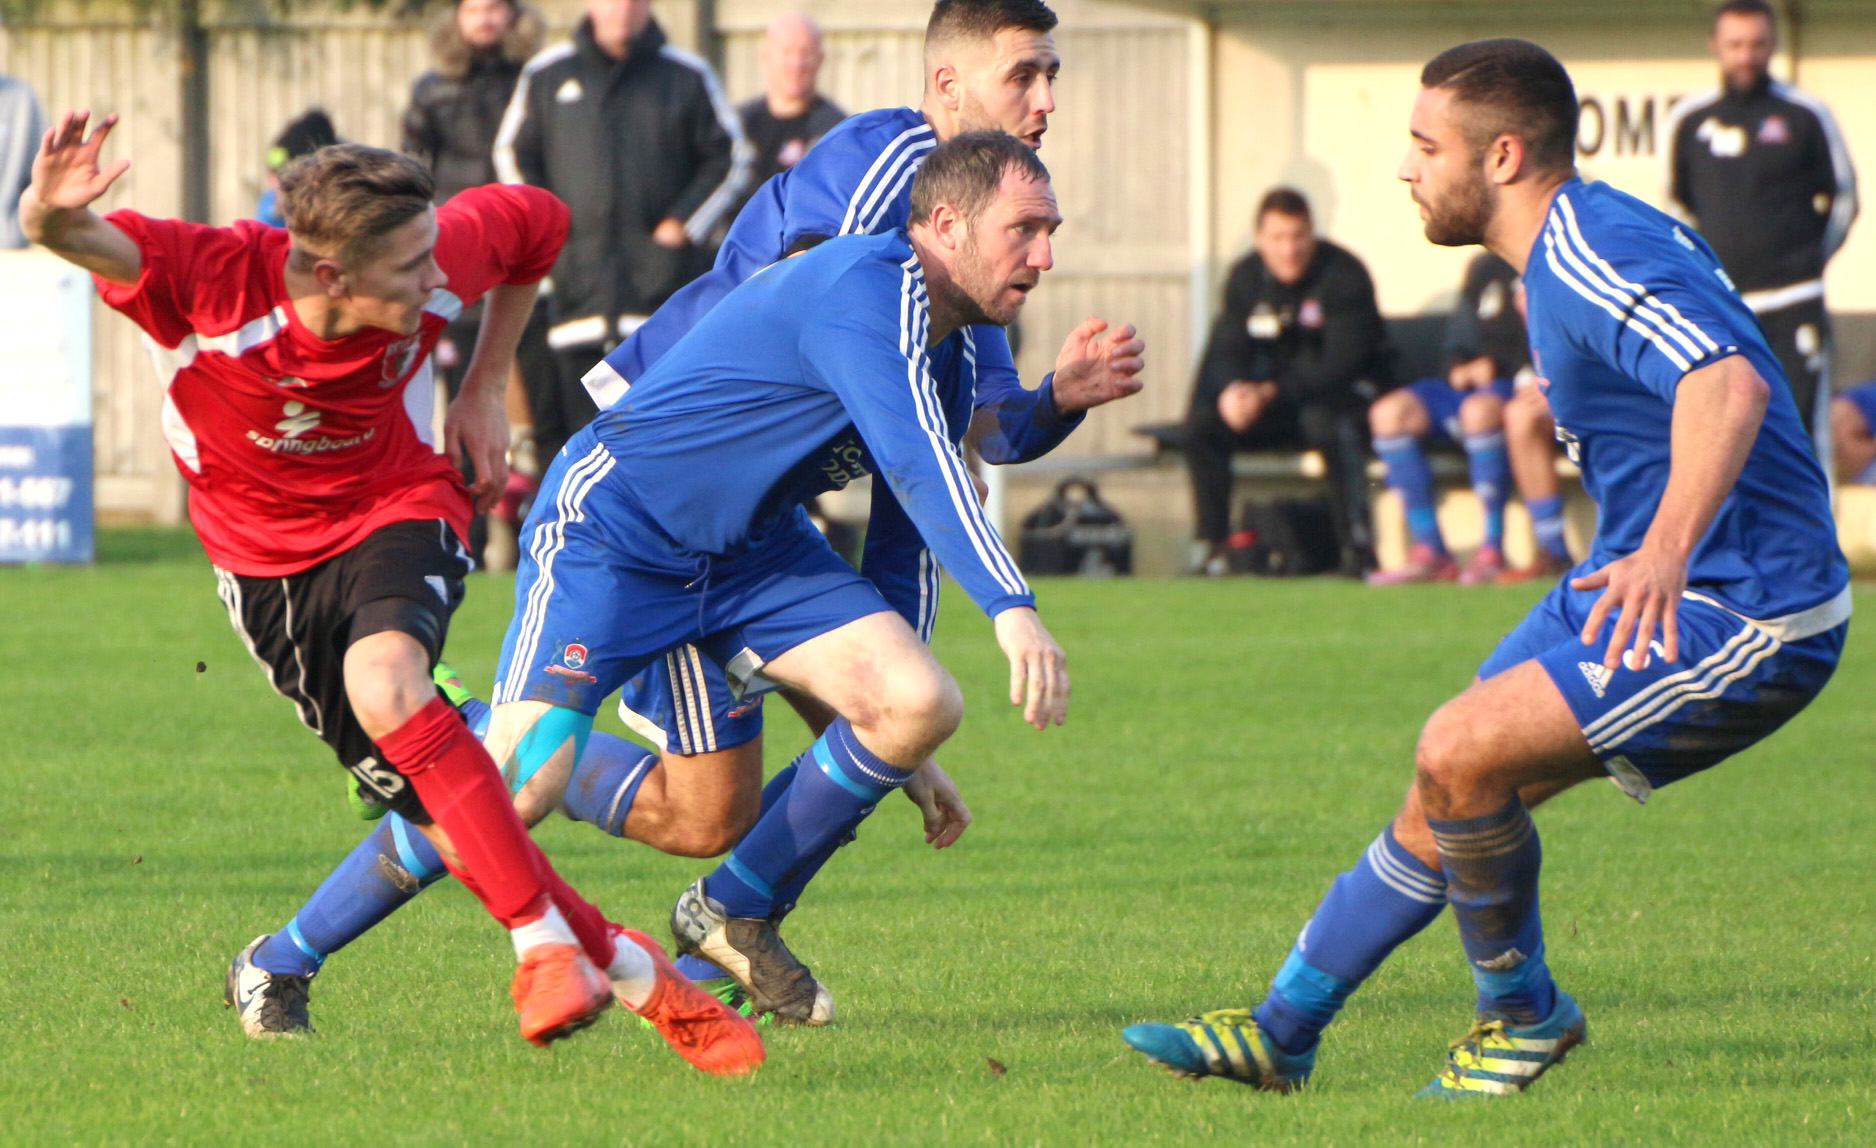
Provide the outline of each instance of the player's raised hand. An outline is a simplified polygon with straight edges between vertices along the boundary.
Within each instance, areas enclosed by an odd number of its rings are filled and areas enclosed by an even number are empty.
[[[1070,692],[1065,653],[1043,626],[1034,608],[1014,607],[997,614],[994,623],[996,638],[1009,660],[1011,669],[1010,704],[1021,706],[1025,722],[1040,730],[1065,721]]]
[[[1091,316],[1070,333],[1057,360],[1052,390],[1055,405],[1062,414],[1080,412],[1138,392],[1144,384],[1139,376],[1144,364],[1144,341],[1131,324],[1110,330],[1106,320]]]
[[[1590,611],[1581,635],[1584,646],[1594,645],[1605,623],[1614,613],[1615,621],[1602,663],[1611,673],[1626,663],[1630,669],[1643,669],[1649,664],[1651,643],[1659,631],[1663,659],[1670,664],[1678,660],[1677,608],[1686,584],[1686,561],[1658,555],[1645,544],[1641,549],[1570,582],[1574,590],[1604,590]]]
[[[85,131],[90,115],[88,111],[66,112],[45,134],[33,164],[31,191],[37,202],[50,211],[84,209],[104,194],[131,164],[128,159],[117,160],[107,168],[101,166],[99,160],[103,143],[117,122],[117,115],[107,115],[87,137]]]
[[[972,817],[955,784],[935,760],[927,759],[903,787],[903,792],[920,808],[927,843],[936,849],[943,849],[956,842],[972,822]]]
[[[449,405],[444,426],[445,448],[451,460],[460,468],[466,461],[472,466],[475,478],[471,488],[478,512],[486,513],[499,501],[508,480],[507,450],[510,442],[509,429],[500,389],[493,387],[472,387],[466,383],[456,399]]]
[[[32,180],[19,199],[19,222],[26,239],[115,284],[133,284],[139,279],[142,268],[141,250],[129,236],[88,208],[129,168],[129,160],[120,160],[103,169],[99,163],[100,150],[118,117],[108,115],[87,139],[85,131],[90,112],[67,112],[42,138],[33,166]]]

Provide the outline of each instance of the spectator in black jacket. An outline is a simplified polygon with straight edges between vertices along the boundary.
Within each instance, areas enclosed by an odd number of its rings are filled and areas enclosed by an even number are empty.
[[[1824,299],[1824,267],[1842,245],[1858,210],[1854,170],[1841,132],[1824,103],[1792,86],[1771,79],[1769,67],[1776,48],[1776,12],[1765,0],[1726,0],[1715,13],[1709,45],[1721,71],[1721,87],[1677,102],[1667,125],[1669,206],[1698,227],[1758,320],[1790,384],[1802,420],[1813,431],[1820,456],[1828,462],[1828,426],[1830,327]]]
[[[737,201],[747,181],[750,154],[737,115],[706,62],[669,44],[650,12],[650,0],[585,0],[586,14],[570,42],[542,52],[526,65],[503,120],[494,155],[502,179],[547,188],[572,209],[572,233],[552,274],[552,325],[548,335],[559,365],[560,415],[558,424],[536,421],[536,437],[544,465],[596,411],[579,379],[591,365],[642,323],[669,295],[709,266],[710,253],[701,243]]]
[[[1213,575],[1226,571],[1224,546],[1229,530],[1232,453],[1277,448],[1320,450],[1326,462],[1332,514],[1345,573],[1357,577],[1373,566],[1362,425],[1368,402],[1392,385],[1392,357],[1370,276],[1360,260],[1341,247],[1315,236],[1309,206],[1300,192],[1280,187],[1266,194],[1257,211],[1255,251],[1231,269],[1218,315],[1200,366],[1188,422],[1187,455],[1193,483],[1197,525],[1193,568]]]
[[[403,121],[403,150],[428,165],[436,184],[435,201],[440,205],[465,189],[499,182],[492,155],[498,130],[525,63],[538,52],[545,26],[537,11],[511,0],[461,0],[436,16],[430,38],[432,69],[416,79]],[[512,381],[506,403],[510,418],[510,488],[495,512],[505,529],[496,531],[497,545],[488,545],[490,524],[479,514],[472,527],[470,545],[479,563],[492,570],[513,568],[512,537],[521,503],[542,469],[533,447],[533,426],[544,416],[556,426],[561,420],[558,367],[546,342],[546,307],[538,305],[516,349],[520,389]],[[460,370],[472,353],[483,313],[479,302],[450,323],[436,347],[434,358],[452,400],[460,385]]]
[[[819,138],[845,118],[846,112],[818,92],[818,76],[824,57],[822,29],[810,18],[799,12],[782,15],[769,24],[758,53],[765,84],[765,94],[741,106],[740,117],[755,154],[750,185],[752,189],[795,164]]]
[[[525,63],[538,52],[545,27],[538,12],[509,0],[460,0],[450,9],[439,13],[430,33],[433,68],[415,81],[403,123],[403,150],[427,163],[436,182],[436,201],[439,205],[466,188],[499,182],[492,155],[498,130]]]

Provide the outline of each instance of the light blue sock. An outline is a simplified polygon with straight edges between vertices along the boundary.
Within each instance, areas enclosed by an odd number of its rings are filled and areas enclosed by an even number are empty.
[[[1538,545],[1547,553],[1566,562],[1571,559],[1565,535],[1564,502],[1560,495],[1527,501],[1527,509],[1532,519],[1533,529]]]
[[[447,874],[441,859],[425,837],[396,813],[388,813],[324,882],[295,916],[256,951],[253,960],[257,966],[275,974],[309,976],[317,972],[326,959],[414,898],[421,890]]]
[[[778,891],[789,889],[792,881],[825,850],[829,851],[875,808],[880,799],[903,785],[913,773],[882,761],[861,744],[846,719],[839,719],[795,762],[796,773],[758,823],[706,881],[706,890],[734,918],[768,918],[778,906]]]
[[[1484,544],[1503,551],[1504,519],[1510,479],[1510,469],[1505,437],[1501,430],[1486,433],[1464,435],[1464,446],[1468,459],[1471,482],[1484,511]]]
[[[1555,1005],[1556,987],[1547,968],[1538,894],[1542,844],[1522,800],[1514,796],[1503,809],[1483,817],[1452,820],[1428,818],[1448,880],[1447,893],[1478,990],[1480,1014],[1502,1015],[1515,1025],[1532,1025],[1549,1016]]]
[[[590,824],[615,837],[624,837],[626,820],[640,788],[660,760],[658,755],[624,738],[594,731],[577,763],[562,800],[562,810],[568,818]]]
[[[1446,549],[1437,519],[1436,492],[1431,468],[1418,441],[1412,435],[1376,436],[1373,448],[1386,466],[1388,484],[1399,492],[1404,505],[1409,532],[1413,543],[1430,547],[1436,554],[1446,554]]]
[[[1437,917],[1446,904],[1444,874],[1419,860],[1397,843],[1390,826],[1378,836],[1354,868],[1337,878],[1271,984],[1270,993],[1254,1012],[1256,1022],[1284,1052],[1297,1056],[1312,1048],[1348,998],[1395,948],[1420,932]]]

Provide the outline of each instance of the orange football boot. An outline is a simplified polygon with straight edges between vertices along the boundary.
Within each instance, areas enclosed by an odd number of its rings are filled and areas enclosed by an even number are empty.
[[[617,929],[615,940],[637,944],[652,957],[657,974],[651,996],[636,1011],[647,1020],[677,1053],[699,1070],[716,1075],[743,1075],[762,1065],[766,1055],[762,1040],[753,1024],[683,975],[659,944],[643,933],[627,929]]]

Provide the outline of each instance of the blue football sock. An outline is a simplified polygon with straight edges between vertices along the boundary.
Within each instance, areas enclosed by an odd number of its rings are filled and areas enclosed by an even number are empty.
[[[596,732],[591,735],[574,769],[562,801],[562,810],[569,818],[590,824],[615,837],[623,837],[628,814],[642,784],[659,762],[659,756],[624,738]]]
[[[1565,536],[1564,503],[1560,496],[1527,500],[1527,509],[1531,517],[1537,543],[1545,552],[1555,557],[1568,561],[1570,556]]]
[[[1355,867],[1337,878],[1272,983],[1269,995],[1254,1011],[1254,1020],[1284,1052],[1297,1056],[1309,1050],[1352,993],[1393,950],[1428,926],[1446,905],[1444,874],[1420,861],[1397,842],[1390,826],[1375,840]]]
[[[761,796],[760,813],[765,814],[780,800],[792,783],[798,771],[798,763],[792,763],[777,772],[765,785]]]
[[[1501,430],[1486,433],[1464,435],[1464,446],[1468,459],[1471,482],[1484,511],[1484,544],[1503,551],[1504,517],[1510,479],[1510,469],[1505,437]]]
[[[721,979],[731,975],[715,963],[699,957],[688,955],[681,955],[676,959],[675,964],[679,972],[693,982]]]
[[[1436,494],[1431,467],[1418,441],[1412,435],[1376,436],[1373,446],[1377,454],[1386,465],[1388,484],[1400,493],[1404,506],[1409,534],[1414,543],[1432,548],[1435,553],[1444,554],[1446,550],[1437,519]]]
[[[474,735],[479,740],[485,739],[492,711],[490,706],[480,699],[469,697],[456,707],[459,713]]]
[[[845,718],[836,720],[795,764],[796,772],[747,836],[706,880],[706,890],[734,918],[768,918],[778,905],[777,895],[825,850],[829,851],[875,808],[879,800],[904,784],[914,771],[886,764],[862,745]]]
[[[730,976],[728,972],[714,963],[699,957],[686,955],[678,959],[677,966],[684,975],[694,981],[710,980]],[[762,791],[761,812],[765,814],[777,803],[788,789],[797,772],[796,765],[790,764],[769,780]],[[799,879],[789,885],[805,885],[806,879]],[[792,898],[787,907],[793,909]],[[782,912],[773,914],[779,917]]]
[[[1554,1008],[1556,989],[1546,964],[1538,892],[1542,844],[1522,800],[1514,796],[1502,810],[1482,817],[1456,820],[1427,819],[1434,834],[1448,882],[1447,892],[1479,993],[1479,1013],[1503,1015],[1515,1025],[1534,1024],[1548,1016]]]
[[[425,837],[396,813],[387,814],[321,885],[293,919],[258,948],[252,960],[259,967],[275,974],[309,976],[317,972],[328,956],[360,936],[447,873],[443,861]]]

